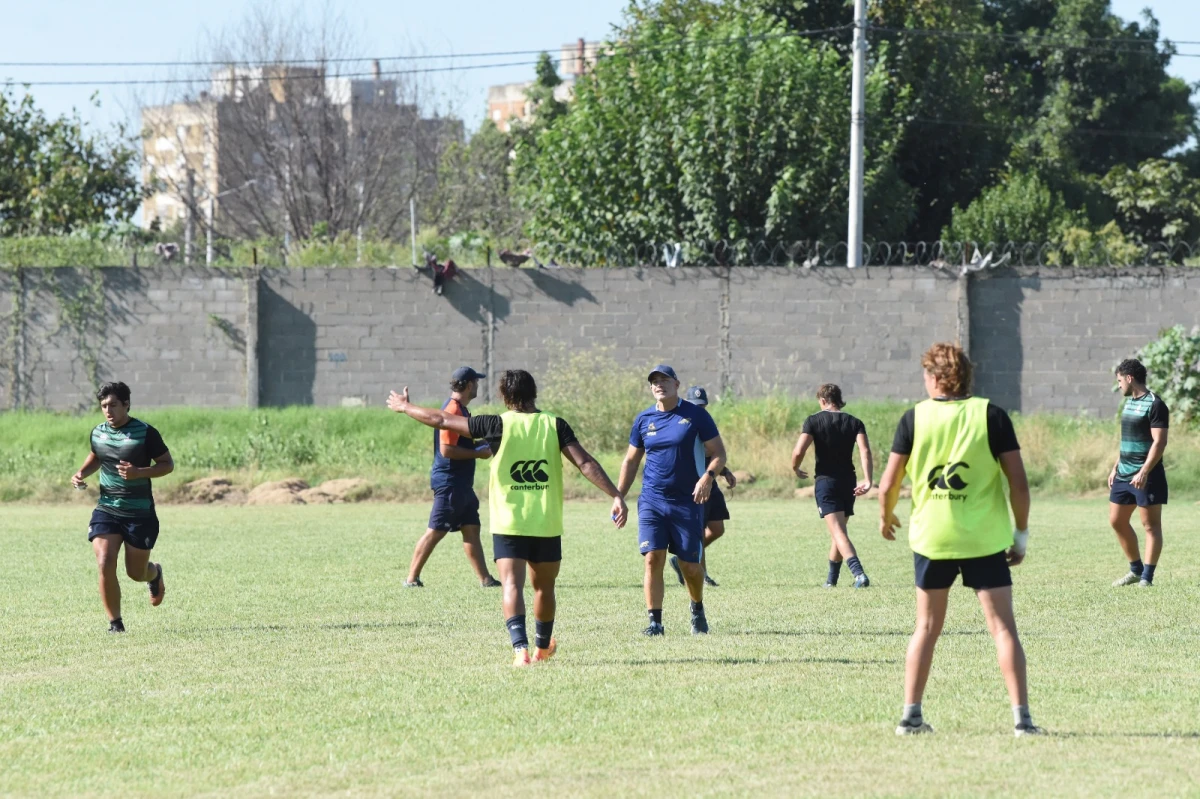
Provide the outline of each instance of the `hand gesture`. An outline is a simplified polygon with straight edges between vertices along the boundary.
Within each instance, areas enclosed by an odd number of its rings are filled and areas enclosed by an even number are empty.
[[[620,529],[624,527],[627,521],[628,515],[628,509],[625,501],[622,497],[618,496],[613,499],[611,511],[611,518],[617,528]]]
[[[87,488],[87,484],[84,478],[80,472],[78,472],[72,476],[71,481],[74,488],[78,490],[84,490]]]
[[[858,497],[866,495],[869,492],[873,485],[871,480],[863,480],[858,483],[853,491],[854,496]]]
[[[895,514],[891,513],[886,517],[881,518],[880,529],[881,534],[886,540],[895,541],[895,530],[901,526],[901,522]]]
[[[794,470],[795,474],[799,479],[804,480],[809,478],[809,474],[798,466]]]
[[[1148,476],[1144,470],[1140,470],[1130,479],[1130,483],[1136,490],[1144,490],[1148,480]]]
[[[700,478],[696,484],[693,491],[693,499],[696,504],[702,505],[706,503],[710,496],[713,483],[712,479],[706,471]]]
[[[1005,554],[1007,562],[1009,566],[1015,566],[1020,564],[1025,559],[1025,552],[1018,552],[1015,547],[1010,547]]]
[[[727,483],[728,488],[733,489],[737,485],[737,480],[734,474],[731,470],[727,469],[722,473]]]
[[[142,469],[126,461],[119,461],[117,468],[118,475],[125,481],[136,479],[141,476]]]
[[[409,395],[408,388],[406,385],[399,394],[394,391],[391,392],[387,401],[388,408],[394,412],[403,413],[409,404]]]

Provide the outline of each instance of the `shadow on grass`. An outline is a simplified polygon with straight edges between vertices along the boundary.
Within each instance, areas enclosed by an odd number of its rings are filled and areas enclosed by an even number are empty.
[[[621,662],[626,665],[698,664],[733,665],[817,664],[850,665],[892,665],[903,662],[901,659],[865,659],[812,657],[792,658],[758,657],[706,657],[697,656],[681,658],[630,659]]]
[[[840,637],[845,636],[868,637],[893,636],[898,637],[908,637],[912,636],[912,630],[815,630],[797,629],[795,630],[751,630],[731,631],[731,635],[764,636],[827,636]],[[988,635],[987,630],[943,630],[941,636],[965,636]]]
[[[237,633],[241,632],[262,633],[293,632],[319,630],[356,630],[408,628],[423,626],[420,622],[412,621],[396,622],[342,622],[319,624],[251,624],[201,628],[190,628],[185,632],[194,633]]]
[[[1164,732],[1114,732],[1110,733],[1102,732],[1050,732],[1048,737],[1061,738],[1118,738],[1141,739],[1176,739],[1195,740],[1200,739],[1200,732],[1189,732],[1168,731]]]

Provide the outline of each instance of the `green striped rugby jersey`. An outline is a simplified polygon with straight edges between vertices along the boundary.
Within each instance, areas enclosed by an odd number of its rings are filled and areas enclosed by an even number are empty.
[[[1148,391],[1139,398],[1130,397],[1126,399],[1121,415],[1121,431],[1120,452],[1117,468],[1117,477],[1123,480],[1128,480],[1138,472],[1145,463],[1153,442],[1151,428],[1167,428],[1169,424],[1169,411],[1165,403],[1154,392]]]
[[[91,449],[101,462],[99,474],[100,498],[96,508],[114,516],[131,518],[153,516],[155,512],[150,478],[122,479],[117,470],[119,462],[126,461],[138,467],[152,466],[152,458],[165,456],[167,448],[157,430],[132,416],[123,427],[113,428],[106,422],[99,424],[92,430],[90,439]]]

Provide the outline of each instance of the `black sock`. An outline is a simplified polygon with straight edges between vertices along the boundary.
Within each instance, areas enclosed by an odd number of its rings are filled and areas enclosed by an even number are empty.
[[[694,602],[694,601],[690,603],[691,611],[692,616],[702,616],[704,613],[704,607],[702,602]]]
[[[652,609],[648,610],[649,619],[652,624],[662,625],[662,608],[658,609]]]
[[[840,570],[842,565],[842,561],[834,561],[830,560],[828,565],[827,584],[836,585],[840,574]]]
[[[506,620],[506,626],[510,635],[511,642],[514,649],[528,648],[528,642],[526,628],[526,618],[523,614],[519,616],[514,616]]]
[[[552,637],[554,624],[554,620],[544,621],[535,619],[535,638],[536,646],[540,649],[548,649]]]
[[[1156,564],[1145,564],[1142,569],[1141,576],[1143,580],[1149,583],[1153,581]]]
[[[1140,576],[1143,574],[1144,569],[1143,562],[1140,560],[1130,562],[1130,571],[1134,574]]]
[[[846,562],[852,574],[857,577],[863,574],[864,570],[857,556],[855,556],[848,559]]]

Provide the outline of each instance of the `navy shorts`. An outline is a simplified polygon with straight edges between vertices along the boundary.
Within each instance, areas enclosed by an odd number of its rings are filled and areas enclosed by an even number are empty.
[[[1110,503],[1120,505],[1136,505],[1142,508],[1157,505],[1166,505],[1168,501],[1168,486],[1164,468],[1161,462],[1150,472],[1144,488],[1139,490],[1128,481],[1119,479],[1115,480],[1110,491]]]
[[[457,487],[439,488],[434,490],[434,500],[427,528],[437,531],[448,532],[460,531],[463,526],[480,526],[479,508],[480,503],[472,487]]]
[[[714,482],[710,496],[704,506],[704,521],[706,525],[710,522],[715,521],[724,521],[730,519],[730,516],[725,497],[719,488]]]
[[[838,512],[843,512],[847,518],[854,515],[854,507],[856,498],[854,492],[857,482],[852,479],[827,477],[821,476],[816,479],[814,490],[814,494],[820,517],[823,518],[827,515]]]
[[[523,560],[531,563],[558,562],[562,560],[561,536],[547,537],[493,534],[493,542],[494,560],[507,558]]]
[[[1011,573],[1007,562],[1005,550],[991,555],[973,558],[959,559],[932,560],[914,552],[914,564],[917,587],[928,590],[950,589],[960,572],[964,586],[977,590],[1005,587],[1012,585]]]
[[[652,551],[666,550],[685,562],[699,563],[703,554],[704,505],[697,504],[690,499],[673,500],[642,493],[638,499],[637,506],[639,550],[644,555]]]
[[[155,515],[144,517],[118,517],[100,509],[95,509],[89,522],[88,535],[88,542],[101,535],[121,535],[126,545],[137,549],[152,550],[159,534],[159,521]]]

